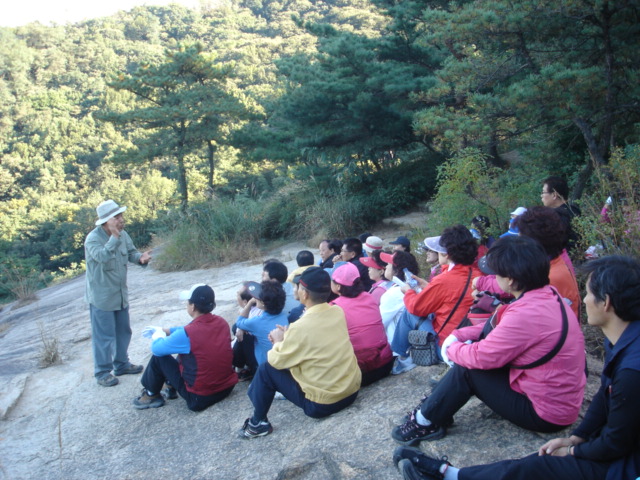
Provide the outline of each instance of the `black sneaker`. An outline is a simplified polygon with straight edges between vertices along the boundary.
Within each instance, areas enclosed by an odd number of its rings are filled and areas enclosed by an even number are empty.
[[[177,391],[174,387],[168,386],[168,387],[161,390],[161,393],[162,397],[166,400],[170,400],[177,399],[178,395]]]
[[[444,475],[440,472],[443,465],[451,465],[446,456],[439,460],[430,457],[417,448],[407,447],[402,446],[396,448],[393,455],[393,461],[400,471],[403,472],[400,465],[402,461],[409,462],[421,473],[426,475],[434,479],[443,479]]]
[[[132,403],[135,409],[142,409],[155,408],[162,407],[165,403],[165,401],[161,394],[151,395],[153,396],[148,395],[147,391],[143,387],[141,395],[134,399]]]
[[[423,403],[424,402],[428,399],[428,395],[424,395],[419,402],[415,408],[414,408],[410,411],[403,417],[402,422],[405,423],[410,420],[414,420],[418,410],[420,410]]]
[[[273,428],[269,421],[266,419],[259,422],[258,425],[253,425],[250,418],[247,418],[240,432],[240,437],[249,439],[267,435],[273,432]]]
[[[404,423],[394,428],[391,433],[392,438],[397,442],[401,444],[410,446],[415,445],[422,441],[428,441],[442,439],[446,434],[446,429],[433,424],[426,426],[419,425],[415,419],[411,419]]]
[[[404,480],[433,480],[440,479],[443,477],[434,477],[423,474],[407,459],[403,459],[398,463],[398,468]]]

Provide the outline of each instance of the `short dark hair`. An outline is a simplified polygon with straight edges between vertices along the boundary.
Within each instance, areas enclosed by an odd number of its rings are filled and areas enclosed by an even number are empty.
[[[413,254],[405,251],[396,251],[393,255],[393,271],[395,275],[402,281],[406,281],[403,269],[406,268],[415,275],[418,275],[420,270],[416,259]]]
[[[347,251],[356,253],[356,257],[362,256],[362,243],[359,239],[354,237],[351,237],[344,240],[343,246]]]
[[[328,242],[327,248],[337,254],[340,254],[343,244],[343,242],[339,239],[334,239],[330,240],[324,240]]]
[[[286,299],[286,295],[281,283],[270,281],[263,281],[261,284],[261,288],[260,299],[264,304],[266,312],[275,315],[280,314],[284,307]]]
[[[478,250],[478,245],[468,228],[462,225],[456,225],[451,227],[446,228],[441,235],[439,243],[447,250],[447,254],[452,261],[456,264],[467,265],[472,265],[476,259]]]
[[[243,282],[243,287],[239,295],[242,300],[247,301],[251,300],[252,296],[249,292],[247,288],[247,286],[248,282]]]
[[[603,257],[586,262],[579,269],[580,273],[589,274],[588,287],[598,302],[604,302],[608,295],[616,316],[627,322],[640,320],[640,262],[635,259],[619,255]]]
[[[358,236],[358,239],[363,243],[365,243],[367,238],[373,235],[369,232],[364,232]]]
[[[300,267],[314,265],[314,257],[313,253],[307,250],[304,250],[297,253],[296,259],[297,265]]]
[[[498,276],[511,278],[514,282],[514,288],[525,292],[543,287],[549,284],[550,261],[542,245],[532,238],[524,236],[518,236],[508,235],[497,240],[487,254],[487,264]]]
[[[266,271],[270,279],[275,280],[282,284],[287,280],[288,274],[288,270],[285,264],[277,260],[270,260],[272,261],[265,262],[263,266],[263,271]]]
[[[349,286],[344,285],[340,284],[340,288],[339,295],[349,298],[354,298],[360,295],[364,291],[364,287],[362,283],[360,278],[355,278],[353,285]]]
[[[321,303],[325,303],[331,294],[331,291],[325,292],[318,292],[309,290],[299,283],[299,290],[305,290],[312,302],[316,304]]]
[[[371,252],[369,256],[373,258],[374,261],[384,269],[387,265],[387,262],[383,261],[380,256],[382,252],[382,250],[375,250]]]
[[[541,206],[537,206],[526,209],[528,210],[516,218],[513,225],[519,229],[520,234],[537,240],[544,248],[551,259],[555,258],[561,254],[567,243],[568,237],[567,225],[563,221],[559,213],[553,208]]]
[[[552,192],[554,191],[567,201],[569,192],[567,181],[563,177],[557,176],[549,176],[543,181],[543,185],[547,185],[549,191]]]

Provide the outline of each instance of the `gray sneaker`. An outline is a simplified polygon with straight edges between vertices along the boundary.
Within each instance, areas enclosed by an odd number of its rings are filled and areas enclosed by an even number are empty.
[[[99,385],[105,387],[109,387],[114,386],[119,384],[119,380],[110,373],[105,376],[97,379],[98,386]]]
[[[147,394],[146,389],[143,388],[141,395],[133,400],[133,404],[134,408],[138,409],[142,409],[155,408],[162,407],[165,403],[165,401],[161,394],[158,394],[151,396]]]
[[[141,365],[136,365],[129,363],[130,364],[126,367],[120,370],[114,372],[115,376],[120,376],[130,374],[138,374],[142,372],[144,367]]]

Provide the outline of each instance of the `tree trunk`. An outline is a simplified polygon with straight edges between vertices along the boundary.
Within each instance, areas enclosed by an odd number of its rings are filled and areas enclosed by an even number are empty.
[[[208,179],[208,187],[212,195],[213,194],[214,186],[213,184],[215,169],[214,155],[216,150],[216,146],[212,140],[207,140],[208,152],[208,162],[209,166]]]

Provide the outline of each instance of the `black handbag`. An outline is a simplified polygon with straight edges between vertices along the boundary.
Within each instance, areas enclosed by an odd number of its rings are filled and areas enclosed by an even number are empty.
[[[415,330],[409,331],[408,340],[411,345],[410,350],[410,356],[415,364],[421,366],[429,366],[441,363],[439,355],[438,336],[448,323],[460,304],[468,288],[472,272],[470,267],[467,280],[458,301],[437,333],[430,332],[418,329],[424,321],[430,321],[431,323],[435,320],[435,316],[434,312],[418,322]]]

